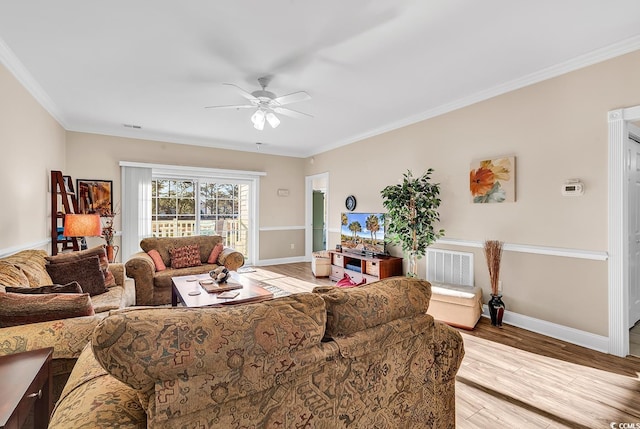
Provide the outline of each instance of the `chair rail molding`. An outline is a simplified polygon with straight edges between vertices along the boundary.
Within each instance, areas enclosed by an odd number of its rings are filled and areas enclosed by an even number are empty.
[[[543,246],[509,243],[505,243],[503,249],[505,251],[555,256],[604,261],[608,259],[608,253],[604,251],[596,251],[577,249]],[[451,245],[464,247],[483,248],[483,241],[448,238],[439,238],[435,244]]]

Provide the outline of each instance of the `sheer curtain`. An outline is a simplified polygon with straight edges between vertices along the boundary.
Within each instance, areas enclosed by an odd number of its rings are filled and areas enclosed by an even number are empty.
[[[129,165],[125,163],[120,163],[121,168],[122,198],[122,216],[121,261],[127,261],[131,255],[141,250],[139,246],[140,239],[151,236],[151,192],[152,168]]]

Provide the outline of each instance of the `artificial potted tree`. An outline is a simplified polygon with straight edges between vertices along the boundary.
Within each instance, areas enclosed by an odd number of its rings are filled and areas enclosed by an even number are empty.
[[[383,199],[383,205],[387,210],[385,217],[387,225],[386,229],[387,233],[386,240],[393,244],[400,244],[408,260],[407,277],[417,277],[417,260],[424,256],[428,246],[444,235],[444,229],[436,230],[434,225],[439,219],[438,208],[441,202],[439,197],[440,191],[440,184],[431,182],[431,176],[433,169],[429,168],[423,176],[414,178],[410,170],[404,175],[401,184],[387,186],[381,192]]]

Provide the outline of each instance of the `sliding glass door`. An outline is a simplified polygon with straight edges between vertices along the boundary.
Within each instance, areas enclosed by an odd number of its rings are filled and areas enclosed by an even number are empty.
[[[171,237],[201,235],[221,235],[226,246],[232,247],[248,257],[251,244],[250,224],[249,226],[252,199],[251,194],[251,181],[205,178],[187,178],[155,177],[152,181],[152,234],[157,237]]]

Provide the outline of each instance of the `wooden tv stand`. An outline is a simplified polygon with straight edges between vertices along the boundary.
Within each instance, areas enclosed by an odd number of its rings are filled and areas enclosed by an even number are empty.
[[[387,277],[403,275],[403,268],[402,264],[403,258],[390,256],[367,256],[357,253],[330,251],[331,257],[331,269],[330,280],[337,281],[344,277],[345,273],[349,275],[354,283],[359,283],[365,278],[367,284]]]

